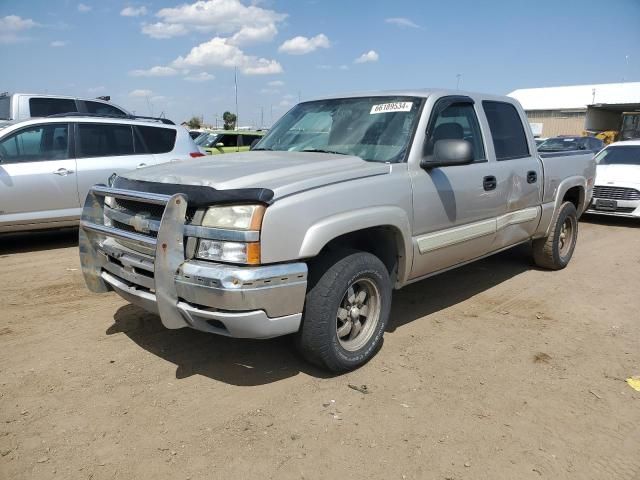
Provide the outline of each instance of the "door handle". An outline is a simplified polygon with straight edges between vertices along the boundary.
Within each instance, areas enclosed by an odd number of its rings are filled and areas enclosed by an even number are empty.
[[[59,168],[59,169],[51,173],[61,176],[66,176],[69,174],[75,173],[74,172],[74,171],[69,169],[63,168]]]
[[[527,173],[527,183],[532,184],[537,182],[537,173],[534,171],[530,171],[528,172]]]
[[[485,191],[495,190],[497,186],[497,181],[495,176],[485,176],[483,179],[483,187]]]
[[[147,164],[145,163],[141,163],[135,168],[142,168],[147,166]]]

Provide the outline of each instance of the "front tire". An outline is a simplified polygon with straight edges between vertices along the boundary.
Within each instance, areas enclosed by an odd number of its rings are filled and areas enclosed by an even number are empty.
[[[368,252],[343,252],[338,256],[328,257],[314,265],[317,274],[307,293],[302,326],[296,336],[296,345],[301,354],[310,362],[334,372],[343,372],[355,369],[367,362],[376,354],[382,343],[382,337],[388,321],[391,303],[392,286],[387,269],[380,259]]]
[[[578,230],[578,221],[576,207],[570,202],[564,202],[561,206],[555,221],[548,237],[539,239],[533,241],[533,254],[535,264],[540,267],[553,270],[559,270],[565,268],[568,264],[573,254],[577,240]]]

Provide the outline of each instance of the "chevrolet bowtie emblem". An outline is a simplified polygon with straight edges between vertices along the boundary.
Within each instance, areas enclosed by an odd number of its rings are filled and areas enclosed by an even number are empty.
[[[150,222],[146,215],[136,215],[129,220],[129,225],[134,228],[137,232],[144,233],[150,233]]]

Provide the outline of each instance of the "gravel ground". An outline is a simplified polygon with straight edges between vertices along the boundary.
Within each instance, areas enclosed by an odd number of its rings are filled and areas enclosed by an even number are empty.
[[[591,219],[581,223],[575,258],[563,272],[548,272],[533,268],[527,245],[410,286],[394,294],[391,324],[382,350],[367,366],[343,376],[330,376],[300,360],[292,351],[289,338],[261,341],[233,340],[186,329],[174,331],[164,329],[156,317],[126,303],[114,294],[96,295],[86,291],[80,274],[75,230],[0,237],[0,478],[7,479],[308,479],[640,479],[640,394],[624,382],[627,377],[640,374],[640,224],[629,221]]]

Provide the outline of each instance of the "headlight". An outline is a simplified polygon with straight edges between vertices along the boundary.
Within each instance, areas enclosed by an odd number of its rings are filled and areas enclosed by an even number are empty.
[[[226,229],[241,230],[260,230],[262,219],[265,210],[264,206],[258,205],[237,205],[235,206],[222,206],[209,208],[206,212],[202,221],[202,226]]]
[[[263,205],[237,205],[231,206],[211,207],[206,211],[202,221],[202,226],[227,230],[256,231],[260,230],[265,209]],[[256,265],[260,263],[260,242],[227,241],[206,239],[199,239],[196,257],[201,259],[215,261]]]
[[[200,239],[198,244],[197,257],[201,259],[233,263],[238,263],[255,265],[260,263],[260,245],[258,242],[248,243],[223,241],[204,239]]]

